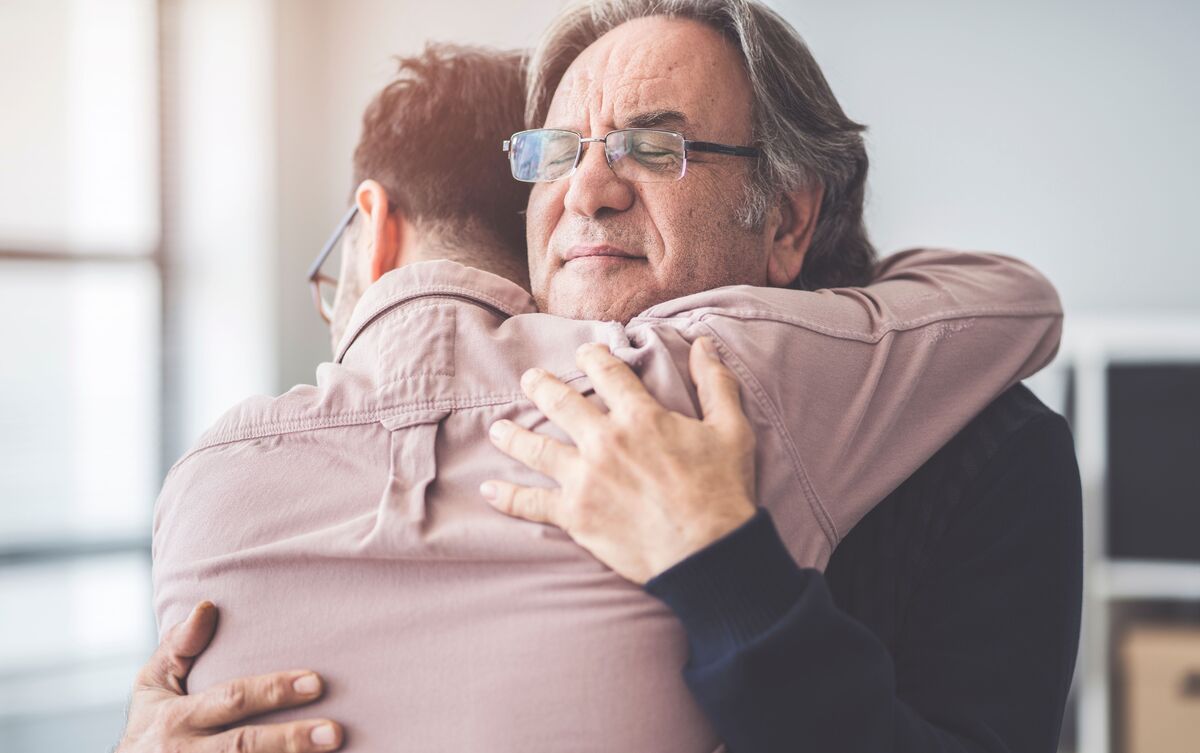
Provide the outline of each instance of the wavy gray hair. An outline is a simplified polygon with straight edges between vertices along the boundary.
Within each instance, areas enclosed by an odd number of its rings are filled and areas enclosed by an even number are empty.
[[[768,210],[780,195],[816,185],[823,187],[821,208],[804,264],[792,287],[806,289],[865,284],[870,281],[876,257],[862,220],[868,164],[862,133],[866,128],[846,116],[807,46],[793,28],[773,10],[753,0],[591,0],[566,9],[552,22],[528,60],[528,83],[525,115],[528,127],[542,127],[554,91],[569,65],[585,48],[612,29],[628,21],[649,16],[680,17],[704,22],[724,34],[742,54],[753,91],[752,122],[755,142],[764,150],[752,175],[741,220],[750,227],[760,227]]]

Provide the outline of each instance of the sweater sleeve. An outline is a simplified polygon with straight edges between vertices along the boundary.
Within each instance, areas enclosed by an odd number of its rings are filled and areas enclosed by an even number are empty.
[[[998,396],[1048,363],[1058,349],[1062,322],[1061,304],[1052,285],[1030,265],[1003,255],[915,248],[886,258],[871,286],[810,291],[738,286],[720,288],[658,305],[643,315],[690,322],[683,333],[690,340],[699,335],[713,336],[723,361],[739,378],[743,403],[760,441],[758,458],[776,458],[775,475],[786,466],[793,474],[780,488],[788,488],[788,510],[780,510],[778,488],[763,498],[796,561],[821,570],[842,536]],[[660,397],[662,382],[646,375],[646,385]]]
[[[689,687],[733,753],[809,750],[851,753],[1054,752],[1078,642],[1082,582],[1080,487],[1069,431],[1060,417],[1034,420],[1010,438],[977,479],[948,530],[935,544],[893,653],[864,625],[837,607],[821,572],[798,567],[788,554],[765,510],[731,533],[646,583],[646,589],[677,613],[689,637],[690,657],[684,672]]]

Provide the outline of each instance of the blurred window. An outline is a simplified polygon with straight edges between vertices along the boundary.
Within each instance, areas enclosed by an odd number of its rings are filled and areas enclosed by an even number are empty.
[[[132,677],[154,644],[154,622],[150,611],[149,538],[151,508],[161,477],[162,271],[160,237],[157,15],[154,0],[4,0],[0,12],[0,186],[0,394],[0,737],[5,751],[102,750],[116,742]]]

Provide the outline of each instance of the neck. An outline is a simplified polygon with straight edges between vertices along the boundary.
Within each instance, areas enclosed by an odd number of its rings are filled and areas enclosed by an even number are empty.
[[[404,254],[403,263],[437,260],[449,260],[493,274],[511,281],[528,291],[530,287],[527,263],[522,256],[513,250],[495,242],[472,241],[464,238],[451,241],[436,237],[427,237],[416,243]]]

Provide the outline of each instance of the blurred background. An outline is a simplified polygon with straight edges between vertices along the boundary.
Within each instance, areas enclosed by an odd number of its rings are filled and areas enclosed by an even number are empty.
[[[328,334],[312,307],[303,272],[348,204],[351,155],[364,105],[392,74],[391,54],[417,52],[427,39],[529,47],[562,1],[434,3],[374,0],[0,0],[0,514],[0,747],[12,753],[105,750],[118,740],[130,681],[155,644],[149,577],[149,519],[164,471],[225,408],[252,393],[278,393],[313,378],[315,365],[329,357]],[[1067,310],[1066,339],[1057,362],[1031,382],[1041,396],[1073,421],[1085,486],[1087,567],[1084,639],[1062,749],[1087,753],[1193,750],[1200,733],[1200,423],[1200,252],[1189,221],[1200,199],[1200,86],[1200,4],[1183,0],[1010,2],[781,0],[771,2],[805,37],[850,116],[867,124],[872,170],[868,222],[881,253],[921,244],[1005,252],[1035,263],[1057,285]]]

